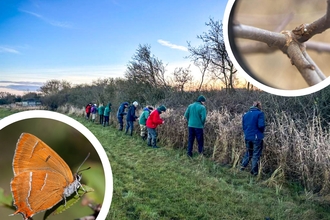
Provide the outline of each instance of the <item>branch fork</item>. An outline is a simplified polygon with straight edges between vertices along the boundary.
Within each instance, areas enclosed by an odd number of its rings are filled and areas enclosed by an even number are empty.
[[[295,66],[309,86],[312,86],[317,84],[326,78],[326,77],[308,54],[306,50],[306,45],[314,45],[307,42],[309,40],[315,35],[321,33],[330,28],[330,0],[327,0],[327,10],[324,16],[310,24],[302,24],[293,30],[287,30],[280,33],[274,32],[236,23],[233,27],[235,37],[253,40],[265,43],[269,46],[265,49],[265,45],[256,44],[252,46],[242,48],[242,53],[254,51],[271,52],[275,50],[275,48],[279,49],[289,57],[291,64]]]

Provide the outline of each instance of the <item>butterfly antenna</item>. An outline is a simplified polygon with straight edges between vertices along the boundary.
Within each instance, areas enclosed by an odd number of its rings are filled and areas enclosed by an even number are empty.
[[[88,154],[84,160],[78,168],[77,171],[78,174],[79,172],[80,171],[81,172],[87,170],[91,168],[91,167],[86,168],[82,170],[79,169],[81,168],[81,167],[86,161],[90,155],[90,153],[88,153]]]

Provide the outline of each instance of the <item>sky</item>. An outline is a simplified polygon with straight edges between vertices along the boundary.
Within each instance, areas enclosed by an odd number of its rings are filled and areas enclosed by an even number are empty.
[[[202,44],[200,40],[196,36],[208,31],[208,26],[204,25],[211,18],[222,22],[227,0],[165,0],[161,1],[149,0],[57,0],[0,0],[0,91],[19,92],[35,91],[45,82],[52,79],[67,80],[74,84],[89,83],[100,78],[115,77],[124,77],[127,65],[140,45],[151,45],[151,53],[167,65],[167,72],[171,72],[176,67],[188,67],[190,59],[184,58],[190,54],[187,49],[188,41],[193,46],[198,46]]]

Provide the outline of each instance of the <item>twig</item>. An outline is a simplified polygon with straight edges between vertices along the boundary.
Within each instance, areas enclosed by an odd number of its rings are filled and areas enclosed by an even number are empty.
[[[262,29],[250,26],[239,24],[241,25],[237,25],[233,26],[235,37],[236,37],[253,40],[266,43],[269,47],[275,46],[278,47],[284,47],[282,46],[286,44],[286,36],[280,33],[277,33]]]
[[[311,57],[309,55],[306,50],[304,50],[302,51],[304,56],[309,63],[314,66],[315,70],[317,74],[320,78],[322,80],[326,79],[326,77],[315,63]]]
[[[321,79],[315,70],[315,66],[308,62],[308,61],[305,57],[301,51],[306,49],[305,48],[301,48],[298,43],[292,42],[291,42],[287,49],[287,53],[293,65],[295,65],[297,69],[298,69],[302,76],[305,80],[310,86],[315,85],[320,82],[321,82]]]
[[[241,50],[242,53],[250,53],[253,51],[268,53],[275,51],[275,47],[279,49],[284,53],[287,54],[290,59],[292,64],[295,65],[298,70],[309,86],[312,86],[324,80],[326,77],[307,53],[306,50],[306,46],[311,49],[320,50],[320,44],[318,45],[314,43],[304,43],[316,34],[322,33],[323,32],[330,27],[330,0],[327,0],[327,10],[325,15],[311,24],[303,24],[291,31],[283,31],[279,33],[245,25],[238,24],[233,26],[234,35],[236,37],[253,40],[265,43],[268,45],[255,44],[247,46],[243,46]],[[289,15],[281,24],[278,28],[281,28],[286,25],[292,15]],[[321,44],[323,50],[330,50],[330,46],[326,44]]]
[[[313,50],[319,52],[319,53],[324,52],[330,52],[330,44],[326,43],[310,41],[306,41],[308,42],[305,42],[306,48],[309,50]]]
[[[323,32],[329,28],[330,28],[330,0],[327,0],[327,10],[325,15],[319,19],[315,21],[310,24],[301,24],[300,26],[295,28],[292,32],[296,35],[295,38],[298,42],[302,43],[307,41],[315,35]]]
[[[240,52],[245,54],[262,53],[272,53],[279,49],[276,47],[270,47],[261,42],[257,42],[255,43],[245,43],[239,46],[239,48]],[[310,41],[306,41],[308,42],[305,42],[306,49],[309,51],[315,51],[319,53],[326,52],[326,53],[330,53],[330,44],[321,42]]]

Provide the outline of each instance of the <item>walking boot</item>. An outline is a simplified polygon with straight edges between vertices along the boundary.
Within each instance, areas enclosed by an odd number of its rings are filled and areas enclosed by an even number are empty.
[[[148,138],[147,141],[147,145],[151,147],[152,146],[151,143],[151,139]]]

